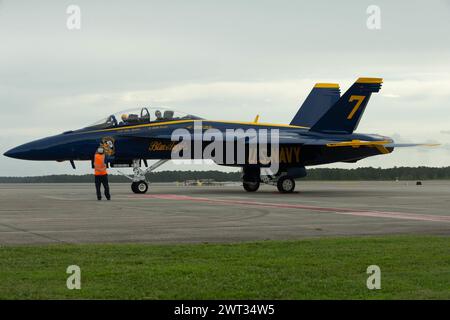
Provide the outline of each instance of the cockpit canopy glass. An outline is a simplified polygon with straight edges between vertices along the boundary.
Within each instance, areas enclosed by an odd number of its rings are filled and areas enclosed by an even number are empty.
[[[144,108],[124,110],[111,115],[85,128],[94,129],[101,129],[125,126],[137,125],[141,124],[172,121],[183,120],[200,120],[203,118],[181,112],[164,108],[153,107],[149,108],[144,107]]]

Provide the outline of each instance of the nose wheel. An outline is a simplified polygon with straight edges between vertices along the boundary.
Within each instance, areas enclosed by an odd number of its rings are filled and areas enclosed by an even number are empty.
[[[134,193],[139,194],[143,194],[147,192],[148,190],[148,184],[147,182],[142,180],[143,181],[133,182],[131,185],[131,189]]]
[[[151,172],[160,166],[170,160],[164,159],[158,161],[149,167],[144,170],[140,168],[140,160],[136,159],[138,160],[133,160],[132,164],[133,168],[133,176],[130,176],[118,170],[118,172],[128,178],[132,181],[131,188],[132,191],[137,194],[143,194],[147,192],[149,188],[148,180],[146,178],[146,174]],[[148,162],[144,161],[146,166]]]

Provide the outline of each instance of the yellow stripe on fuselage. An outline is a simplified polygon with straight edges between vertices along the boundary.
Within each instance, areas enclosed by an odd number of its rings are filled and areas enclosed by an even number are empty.
[[[265,127],[273,127],[294,128],[309,129],[309,127],[291,125],[281,124],[259,123],[250,122],[230,121],[221,121],[199,120],[175,120],[173,121],[168,121],[152,123],[120,127],[105,129],[94,130],[85,132],[79,132],[82,133],[88,133],[105,132],[116,131],[127,130],[146,127],[150,127],[179,124],[192,122],[199,121],[211,123],[234,124],[254,126]]]
[[[279,127],[294,128],[309,129],[309,127],[300,126],[283,124],[260,123],[249,122],[231,121],[213,121],[205,120],[205,122],[219,123],[228,124],[237,124],[255,126],[260,126]]]

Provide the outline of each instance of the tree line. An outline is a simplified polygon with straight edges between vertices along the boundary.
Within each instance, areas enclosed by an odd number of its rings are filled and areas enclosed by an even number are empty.
[[[450,179],[450,167],[397,167],[384,169],[380,168],[364,167],[365,168],[348,169],[326,168],[313,168],[307,170],[308,174],[303,180],[423,180]],[[182,182],[188,180],[211,179],[218,182],[231,181],[240,181],[241,175],[240,171],[234,172],[224,172],[216,170],[208,171],[163,171],[153,172],[147,175],[148,179],[153,182]],[[60,175],[35,176],[27,177],[0,177],[0,183],[91,183],[94,178],[92,174],[78,175],[71,175],[64,174]],[[130,182],[129,179],[121,175],[110,174],[109,178],[111,182]]]

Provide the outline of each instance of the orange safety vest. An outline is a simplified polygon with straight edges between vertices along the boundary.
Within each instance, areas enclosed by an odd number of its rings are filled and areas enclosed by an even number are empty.
[[[95,156],[94,162],[95,176],[107,175],[107,168],[105,162],[105,155],[96,153]]]

